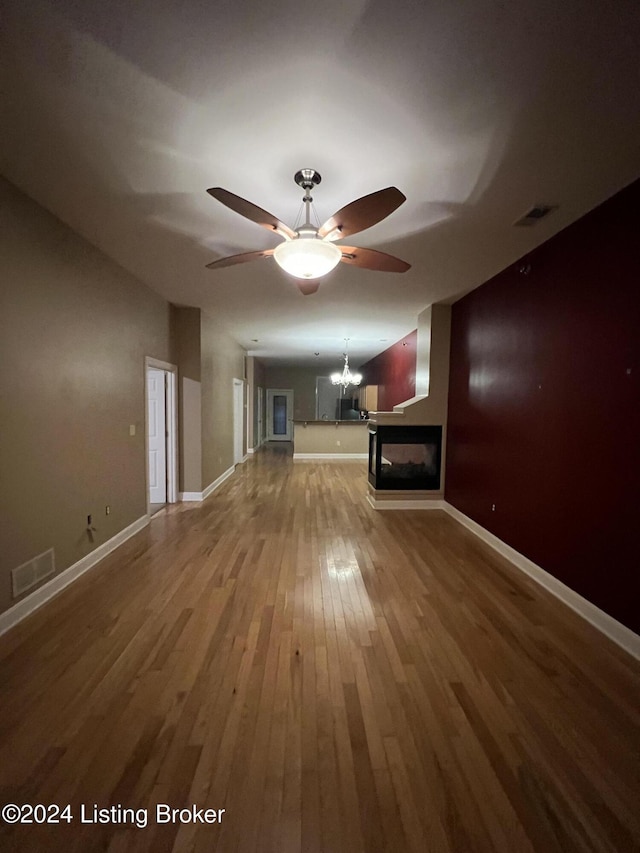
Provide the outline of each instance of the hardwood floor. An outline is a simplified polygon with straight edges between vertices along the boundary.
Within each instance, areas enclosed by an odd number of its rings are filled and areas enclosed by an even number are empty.
[[[150,525],[48,605],[0,639],[0,804],[71,804],[72,822],[51,825],[0,825],[0,849],[4,851],[357,851],[572,853],[573,850],[624,853],[640,849],[638,664],[441,511],[376,512],[365,503],[365,467],[360,463],[293,463],[282,446],[260,451],[202,505],[180,504],[155,516]],[[213,824],[156,822],[156,804],[224,810]],[[81,823],[96,808],[143,810],[134,818],[115,809],[111,821],[126,818],[128,823]]]

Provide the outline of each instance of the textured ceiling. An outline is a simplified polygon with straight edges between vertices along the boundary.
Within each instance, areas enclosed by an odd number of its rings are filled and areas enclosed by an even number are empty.
[[[3,79],[0,172],[160,294],[177,304],[197,305],[219,318],[246,349],[262,358],[307,361],[340,355],[349,336],[352,364],[367,359],[415,327],[418,313],[431,302],[455,297],[474,288],[640,175],[640,13],[637,3],[558,0],[414,0],[269,4],[253,0],[206,4],[198,0],[74,0],[5,0],[0,45]],[[348,240],[397,255],[413,264],[404,276],[340,266],[324,279],[317,295],[304,298],[271,259],[211,272],[204,264],[224,255],[274,246],[274,237],[207,196],[206,187],[224,186],[293,224],[302,200],[292,174],[301,167],[315,167],[324,177],[313,198],[320,221],[356,197],[393,184],[405,192],[408,201],[388,219]],[[535,228],[513,228],[513,222],[539,201],[560,206]]]

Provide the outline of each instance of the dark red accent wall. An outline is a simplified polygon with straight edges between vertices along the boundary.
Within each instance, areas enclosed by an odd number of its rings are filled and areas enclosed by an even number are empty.
[[[417,343],[417,329],[360,367],[363,377],[363,384],[378,385],[378,410],[383,411],[390,411],[394,406],[415,396],[416,359]]]
[[[525,259],[531,270],[524,275],[518,262],[453,305],[446,487],[447,501],[632,630],[640,631],[637,590],[640,555],[640,297],[639,181],[548,241]]]

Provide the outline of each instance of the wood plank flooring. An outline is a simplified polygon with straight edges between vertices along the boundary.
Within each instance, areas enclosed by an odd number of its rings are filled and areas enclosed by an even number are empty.
[[[441,511],[374,512],[365,501],[365,466],[360,462],[294,463],[282,445],[258,453],[203,504],[181,504],[159,513],[145,529],[57,598],[0,640],[0,804],[71,804],[72,823],[0,826],[1,851],[222,851],[222,853],[629,853],[640,849],[639,762],[639,665]],[[156,806],[225,810],[216,824],[192,822],[157,823]],[[93,810],[115,807],[110,823],[81,823]]]

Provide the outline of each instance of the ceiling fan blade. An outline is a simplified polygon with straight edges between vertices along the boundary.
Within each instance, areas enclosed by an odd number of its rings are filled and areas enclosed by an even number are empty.
[[[277,232],[283,237],[294,238],[296,235],[294,231],[271,214],[258,206],[220,187],[206,189],[208,193],[230,209],[269,230]]]
[[[303,295],[310,295],[314,293],[319,289],[320,283],[319,281],[297,281],[296,285]]]
[[[341,246],[342,256],[341,261],[345,263],[355,265],[362,268],[378,271],[403,273],[410,269],[411,265],[404,261],[391,255],[375,250],[356,247]]]
[[[211,269],[223,268],[256,260],[261,258],[272,257],[274,250],[270,248],[269,250],[248,252],[226,257],[210,263],[206,265],[206,268]]]
[[[359,232],[381,221],[399,207],[406,199],[403,193],[394,187],[388,187],[360,198],[347,205],[331,216],[321,227],[318,232],[318,236],[333,241]]]

